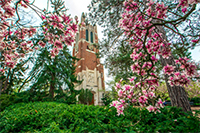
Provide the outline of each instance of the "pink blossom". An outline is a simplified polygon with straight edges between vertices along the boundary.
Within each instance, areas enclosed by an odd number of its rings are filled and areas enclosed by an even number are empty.
[[[153,54],[151,58],[153,62],[154,61],[157,62],[158,60]]]
[[[159,107],[163,108],[163,103],[161,99],[159,98],[157,102],[157,108],[161,108]]]
[[[149,89],[150,91],[154,91],[156,89],[154,87],[150,87]]]
[[[150,112],[154,112],[154,107],[151,105],[150,104],[147,108],[148,111]]]
[[[125,102],[125,100],[121,99],[120,102],[124,104]]]
[[[132,98],[132,95],[127,95],[127,98],[130,99]]]
[[[42,15],[41,16],[42,19],[46,19],[46,17]]]
[[[138,101],[136,99],[132,99],[131,102],[134,103]]]
[[[140,104],[145,105],[143,104],[147,103],[147,97],[145,96],[140,96],[138,101],[139,101]]]
[[[0,69],[0,72],[4,73],[6,71],[4,69]]]
[[[39,41],[38,44],[42,47],[44,48],[46,44],[42,41]]]
[[[111,102],[110,107],[114,106],[114,107],[118,105],[119,102],[117,101],[112,101],[112,104]]]
[[[63,47],[61,42],[57,40],[54,42],[54,44],[57,48],[62,49]]]
[[[152,98],[157,96],[154,95],[156,94],[152,92],[148,92],[148,97]]]
[[[65,43],[69,46],[73,45],[72,44],[73,41],[74,43],[74,39],[71,37],[65,37],[64,40]]]
[[[183,7],[188,7],[188,0],[179,0],[179,7],[180,5],[183,9]]]
[[[171,65],[166,64],[168,65],[166,67],[165,65],[163,69],[165,74],[170,75],[174,72],[174,69],[175,67]]]
[[[121,90],[118,91],[118,96],[121,97],[122,97],[124,92]]]
[[[73,23],[68,29],[71,31],[76,32],[77,32],[77,25]]]
[[[17,62],[10,61],[8,62],[6,62],[6,66],[10,68],[14,68],[14,67],[16,63]]]
[[[193,43],[196,43],[200,40],[196,39],[198,40],[192,40]]]
[[[132,78],[128,78],[130,82],[133,82],[135,79],[135,77],[130,77]]]
[[[183,8],[182,11],[184,13],[186,13],[187,9],[188,8]]]
[[[117,90],[121,88],[121,84],[120,83],[116,83],[115,89]]]
[[[131,89],[132,87],[129,85],[124,85],[124,87],[126,91]]]

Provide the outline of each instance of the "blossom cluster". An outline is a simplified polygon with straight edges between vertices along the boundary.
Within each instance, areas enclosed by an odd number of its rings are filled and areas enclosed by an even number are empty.
[[[184,58],[179,58],[179,59],[175,61],[177,65],[181,66],[180,67],[179,72],[176,72],[175,70],[175,66],[172,66],[168,65],[164,67],[164,73],[170,75],[169,80],[170,85],[173,86],[173,85],[180,86],[186,86],[190,85],[190,79],[195,77],[199,77],[200,76],[197,72],[197,68],[195,64],[193,62],[189,62],[189,59],[186,57],[182,57]]]
[[[63,49],[63,45],[66,45],[71,46],[74,41],[75,35],[75,34],[77,31],[77,24],[73,23],[73,22],[69,15],[68,17],[66,14],[59,15],[61,16],[54,14],[47,14],[46,16],[42,15],[43,23],[44,29],[43,27],[44,40],[40,40],[38,44],[42,47],[45,47],[46,43],[45,42],[52,45],[53,46],[50,52],[51,57],[54,58],[57,54],[58,56],[59,51]],[[76,19],[76,23],[78,23],[77,17]]]
[[[25,57],[25,54],[31,51],[33,51],[33,45],[32,41],[27,41],[26,38],[30,38],[31,37],[36,33],[36,29],[34,28],[22,28],[21,26],[19,29],[15,23],[14,25],[12,20],[11,22],[11,18],[15,17],[16,12],[17,12],[15,8],[10,5],[12,5],[11,0],[5,0],[0,2],[0,17],[1,15],[0,24],[1,22],[0,28],[1,32],[0,33],[0,50],[2,58],[1,59],[1,72],[5,72],[3,71],[7,68],[14,68],[14,67],[17,63],[18,59],[21,58]],[[23,7],[25,7],[25,3],[22,1],[21,1],[17,4],[19,4]],[[24,2],[28,2],[27,0]]]
[[[123,113],[124,109],[128,106],[130,106],[138,103],[141,107],[145,107],[151,112],[155,112],[153,113],[160,112],[160,108],[163,108],[163,103],[161,99],[160,98],[158,99],[155,94],[155,89],[158,84],[153,84],[151,88],[149,89],[143,89],[140,93],[139,89],[140,88],[142,83],[140,82],[134,85],[127,85],[128,84],[122,85],[120,81],[118,84],[117,82],[115,88],[118,93],[118,97],[119,97],[117,101],[113,101],[110,106],[112,107],[112,106],[116,108],[117,110],[118,115],[122,114],[123,116],[124,112]],[[137,78],[133,77],[129,79],[130,83],[131,84],[133,84],[135,79]],[[147,84],[146,88],[148,86]]]
[[[62,14],[61,16],[54,14],[46,14],[44,11],[42,16],[42,12],[38,12],[36,13],[41,13],[41,17],[43,21],[42,30],[43,30],[43,34],[45,39],[41,40],[36,44],[30,39],[34,37],[34,36],[37,31],[36,28],[31,27],[29,28],[25,28],[19,25],[18,20],[16,20],[14,24],[13,22],[15,17],[19,18],[21,16],[16,16],[17,13],[18,15],[17,8],[19,6],[26,8],[27,8],[29,3],[29,0],[22,0],[15,3],[12,3],[15,1],[9,0],[3,0],[5,1],[0,1],[0,17],[1,15],[0,24],[0,47],[1,59],[0,65],[1,67],[0,72],[4,72],[6,70],[10,68],[14,68],[17,63],[18,63],[19,59],[24,58],[26,54],[33,51],[38,49],[37,44],[41,47],[43,48],[45,47],[47,43],[52,46],[52,48],[50,52],[51,53],[51,57],[55,57],[63,47],[63,45],[71,45],[74,41],[74,37],[77,30],[77,26],[75,22],[74,24],[72,20],[68,15]],[[76,22],[78,21],[76,17]]]
[[[159,56],[165,59],[169,59],[171,56],[171,43],[168,43],[166,39],[163,38],[163,32],[159,31],[156,26],[158,26],[167,18],[168,8],[164,3],[154,2],[152,0],[148,1],[145,1],[148,7],[144,6],[142,3],[131,0],[124,2],[125,11],[122,15],[122,19],[119,21],[119,25],[124,31],[124,35],[129,38],[129,42],[133,49],[133,52],[130,56],[134,62],[131,66],[131,69],[134,74],[137,75],[138,79],[134,78],[131,78],[130,83],[131,81],[132,86],[125,84],[127,85],[116,84],[116,88],[119,97],[118,101],[113,101],[111,105],[117,108],[118,115],[122,114],[125,107],[132,103],[138,102],[142,107],[146,107],[150,112],[160,112],[160,107],[162,107],[162,100],[158,98],[156,102],[150,102],[152,98],[156,99],[155,92],[153,91],[159,87],[159,79],[155,72],[157,68],[155,64],[157,63]],[[186,86],[190,84],[190,78],[198,76],[195,64],[191,62],[186,58],[181,58],[173,65],[168,63],[163,69],[165,75],[168,75],[170,85],[175,86]],[[187,4],[195,4],[195,1],[180,0],[177,7],[184,9],[183,8],[187,7]],[[198,41],[191,40],[193,43],[197,43]],[[186,13],[185,9],[181,12]]]

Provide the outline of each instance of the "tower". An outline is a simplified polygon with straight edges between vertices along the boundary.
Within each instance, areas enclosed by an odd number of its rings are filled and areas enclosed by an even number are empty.
[[[104,65],[100,64],[100,59],[96,57],[96,53],[100,52],[99,51],[96,46],[95,44],[99,43],[98,42],[97,26],[95,25],[93,26],[89,24],[85,23],[85,17],[84,13],[82,13],[81,20],[81,25],[78,26],[78,33],[76,34],[76,38],[75,43],[73,49],[73,56],[75,56],[80,59],[80,60],[76,62],[76,74],[78,78],[78,80],[83,80],[82,84],[76,87],[77,90],[80,90],[81,88],[86,89],[91,89],[93,94],[93,99],[91,104],[97,105],[101,105],[102,104],[102,100],[101,99],[103,95],[103,90],[105,90],[104,79],[104,71],[103,66]]]

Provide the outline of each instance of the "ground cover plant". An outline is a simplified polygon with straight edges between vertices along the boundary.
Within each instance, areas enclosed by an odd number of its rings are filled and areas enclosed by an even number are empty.
[[[117,116],[116,109],[113,107],[111,108],[107,106],[98,106],[78,104],[68,105],[63,103],[47,102],[37,102],[33,103],[21,103],[10,106],[0,113],[0,125],[1,133],[8,132],[157,132],[200,132],[200,123],[199,118],[186,113],[181,110],[181,109],[173,107],[167,107],[162,109],[162,113],[155,114],[150,112],[144,108],[137,108],[129,107],[125,112],[124,110],[125,115]]]

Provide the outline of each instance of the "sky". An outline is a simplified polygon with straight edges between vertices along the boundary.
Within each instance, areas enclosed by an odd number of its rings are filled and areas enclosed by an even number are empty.
[[[71,14],[72,17],[78,16],[80,22],[80,19],[82,12],[89,12],[87,6],[90,4],[91,0],[65,0],[65,5],[67,9],[68,9],[67,14]],[[200,63],[200,46],[198,47],[193,50],[191,50],[192,54],[190,55],[192,55],[192,59],[197,62],[198,60]],[[35,4],[33,4],[37,6],[41,9],[43,9],[47,7],[47,0],[35,0]],[[111,78],[108,74],[108,72],[105,68],[104,71],[105,81],[108,82],[112,80],[112,76]],[[98,38],[101,40],[103,38],[102,29],[101,27],[97,25],[98,31]],[[107,85],[106,86],[106,90],[108,90],[109,89]],[[103,60],[100,61],[103,63]]]

